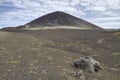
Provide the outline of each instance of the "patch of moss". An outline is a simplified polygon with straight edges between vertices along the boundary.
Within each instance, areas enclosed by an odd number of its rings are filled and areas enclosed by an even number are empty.
[[[112,54],[113,56],[117,56],[120,55],[120,53],[117,52]]]
[[[21,62],[17,61],[13,61],[15,60],[11,61],[7,61],[8,64],[19,64]]]
[[[26,73],[31,74],[37,74],[37,72],[33,71],[29,71]]]

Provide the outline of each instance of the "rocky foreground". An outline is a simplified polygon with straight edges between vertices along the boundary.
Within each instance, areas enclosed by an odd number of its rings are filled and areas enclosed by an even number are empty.
[[[16,32],[0,31],[0,80],[80,80],[81,76],[80,78],[79,76],[81,73],[80,69],[75,67],[74,64],[75,61],[79,61],[81,57],[90,56],[97,61],[102,65],[103,69],[96,73],[90,73],[86,71],[82,72],[85,77],[81,78],[87,80],[119,80],[120,78],[120,38],[117,36],[112,34],[105,31],[84,30],[72,29],[58,29],[56,30],[50,30],[22,31]]]

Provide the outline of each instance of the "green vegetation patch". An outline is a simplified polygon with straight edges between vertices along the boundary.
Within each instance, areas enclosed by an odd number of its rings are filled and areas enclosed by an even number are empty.
[[[111,55],[115,56],[119,56],[120,54],[119,52],[115,52],[117,53],[114,53]]]
[[[17,61],[13,60],[14,61],[7,61],[8,64],[19,64],[21,62]]]

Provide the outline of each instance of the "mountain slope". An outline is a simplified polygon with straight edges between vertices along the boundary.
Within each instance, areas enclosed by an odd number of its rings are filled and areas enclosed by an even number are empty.
[[[50,13],[36,19],[24,25],[19,26],[15,27],[6,27],[1,29],[1,30],[6,31],[13,31],[28,30],[33,30],[48,29],[86,29],[103,30],[105,30],[93,24],[82,19],[76,17],[64,12],[57,11],[57,12]]]
[[[53,27],[60,26],[70,26],[74,27],[72,26],[81,28],[86,29],[101,29],[101,28],[93,24],[81,19],[71,15],[64,12],[57,11],[57,12],[50,13],[41,17],[38,18],[26,24],[26,26],[30,27],[28,28],[42,27],[51,27],[55,26]]]

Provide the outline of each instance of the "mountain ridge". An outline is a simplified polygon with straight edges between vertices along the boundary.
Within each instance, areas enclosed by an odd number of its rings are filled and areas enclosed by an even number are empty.
[[[82,19],[76,17],[70,14],[64,12],[58,11],[50,13],[49,13],[34,20],[24,25],[29,26],[29,28],[36,27],[46,27],[61,26],[74,26],[83,28],[87,28],[90,29],[88,28],[97,29],[103,29],[93,24]]]
[[[6,27],[1,29],[1,30],[8,31],[13,31],[28,30],[39,30],[44,29],[42,30],[47,29],[80,29],[84,30],[82,29],[88,30],[86,29],[93,30],[104,30],[104,29],[96,25],[82,19],[74,16],[70,14],[64,12],[58,11],[50,13],[49,13],[38,18],[32,21],[25,24],[26,25],[22,25],[15,27]]]

